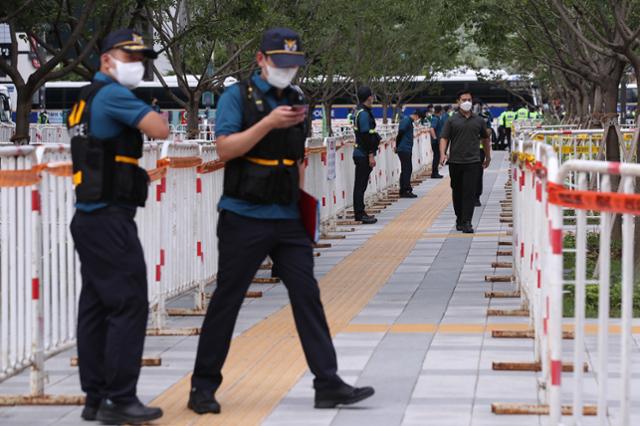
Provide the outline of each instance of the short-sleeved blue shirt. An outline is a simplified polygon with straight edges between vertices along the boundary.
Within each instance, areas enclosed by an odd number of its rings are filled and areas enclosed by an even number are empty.
[[[136,127],[145,115],[152,111],[151,107],[133,94],[133,92],[103,73],[99,72],[94,77],[94,82],[100,82],[109,83],[98,91],[91,102],[89,108],[90,114],[89,130],[92,136],[99,139],[107,139],[115,137],[128,127]],[[76,203],[76,209],[88,212],[93,211],[107,206],[107,203]]]
[[[258,204],[236,198],[223,195],[218,205],[219,210],[227,210],[240,215],[260,219],[296,219],[300,216],[296,202],[289,205],[273,204]],[[244,107],[239,85],[235,84],[226,89],[219,100],[216,113],[215,131],[216,137],[225,136],[242,131],[243,112]],[[286,105],[285,97],[279,98],[276,89],[265,80],[261,78],[260,73],[256,71],[251,78],[258,89],[264,93],[264,97],[272,110],[280,105]]]
[[[370,117],[366,110],[362,110],[359,114],[357,112],[357,119],[358,131],[361,133],[367,133],[371,130],[370,125]],[[353,157],[367,157],[367,154],[359,148],[355,148],[353,152]]]
[[[402,136],[396,147],[397,152],[410,153],[412,152],[413,144],[413,123],[410,117],[405,115],[400,121],[399,126],[399,130],[402,134]]]
[[[436,135],[436,141],[432,141],[434,142],[438,142],[443,128],[446,121],[446,117],[448,117],[448,115],[442,114],[438,116],[434,114],[431,119],[431,126],[434,130]]]

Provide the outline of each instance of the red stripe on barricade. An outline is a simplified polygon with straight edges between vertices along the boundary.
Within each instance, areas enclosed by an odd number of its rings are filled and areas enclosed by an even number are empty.
[[[547,186],[549,203],[566,207],[587,210],[601,211],[605,212],[640,215],[640,194],[623,194],[610,192],[580,191],[568,189],[561,185],[549,182]]]
[[[161,265],[156,265],[156,278],[155,276],[156,282],[159,282],[161,279]]]
[[[530,269],[533,269],[534,256],[533,252],[533,248],[532,247],[532,252],[530,256]]]
[[[342,192],[342,199],[345,199],[346,195],[344,189]]]
[[[322,206],[325,207],[326,205],[326,199],[323,195],[322,200]]]
[[[41,211],[40,195],[38,190],[32,190],[31,195],[31,207],[32,211],[39,212]]]
[[[551,384],[554,385],[560,385],[561,381],[561,376],[562,364],[560,360],[551,360]]]
[[[197,177],[196,180],[196,193],[202,193],[202,182],[200,177]]]
[[[163,177],[161,180],[161,189],[162,193],[166,193],[166,177]]]
[[[38,300],[39,298],[40,285],[39,278],[33,278],[32,281],[32,300]]]
[[[156,198],[157,202],[161,202],[162,196],[162,187],[161,183],[158,183],[156,186]]]
[[[334,191],[333,196],[333,203],[335,204],[337,203],[337,199]]]
[[[344,158],[344,154],[345,153],[341,152],[341,161],[344,161],[345,156]]]
[[[562,254],[563,241],[562,237],[563,237],[562,229],[558,229],[550,228],[550,242],[553,254],[557,255],[558,254]]]
[[[327,157],[326,152],[322,151],[324,152],[321,152],[321,160],[324,165],[328,164],[327,163]]]
[[[543,201],[542,200],[542,185],[540,181],[537,181],[536,184],[536,200],[539,202]]]
[[[202,243],[201,241],[197,241],[197,257],[201,257],[203,256],[202,247]]]
[[[540,289],[541,287],[541,270],[539,269],[537,269],[537,288]]]
[[[520,257],[523,258],[524,256],[524,242],[521,242],[520,245]]]
[[[160,252],[160,265],[163,266],[165,265],[165,253],[164,249],[161,249]]]
[[[524,186],[525,180],[525,174],[524,170],[522,170],[520,175],[519,186],[521,191]]]

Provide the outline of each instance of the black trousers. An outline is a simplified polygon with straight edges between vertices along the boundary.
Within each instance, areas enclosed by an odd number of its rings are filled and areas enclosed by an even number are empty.
[[[432,142],[431,145],[433,153],[432,169],[432,173],[431,176],[433,177],[439,175],[438,170],[439,172],[440,156],[439,142]]]
[[[87,404],[96,405],[105,397],[119,403],[128,403],[136,400],[136,387],[140,371],[148,314],[148,302],[145,260],[134,220],[135,211],[114,207],[109,207],[90,213],[76,211],[70,228],[81,263],[82,286],[78,311],[77,341],[81,387],[87,395]]]
[[[485,154],[484,149],[480,148],[480,157],[481,161],[480,174],[477,184],[476,196],[476,200],[480,201],[479,200],[483,192],[483,187],[484,167],[483,169],[482,165],[484,162],[486,157]]]
[[[412,154],[405,152],[397,152],[401,165],[401,171],[399,181],[400,193],[406,193],[412,191],[411,183],[412,167]]]
[[[452,195],[454,209],[457,219],[457,223],[462,224],[472,221],[476,198],[477,184],[482,166],[481,163],[461,164],[449,163],[449,169],[451,181]]]
[[[511,143],[511,128],[500,126],[499,129],[499,136],[497,141],[496,144],[499,149],[510,149]],[[505,141],[506,138],[506,143]]]
[[[313,256],[311,242],[299,220],[267,220],[244,217],[228,211],[222,211],[218,223],[219,268],[216,288],[211,298],[202,327],[192,379],[192,387],[214,393],[222,382],[222,368],[228,353],[237,317],[246,292],[260,265],[267,255],[271,257],[288,292],[297,329],[308,365],[315,376],[314,385],[317,390],[335,387],[342,383],[337,374],[337,359],[321,301],[319,288],[313,274]]]
[[[368,185],[369,177],[373,169],[370,166],[368,157],[352,157],[355,164],[355,177],[353,195],[353,203],[355,216],[361,215],[365,212],[364,197],[365,192]]]

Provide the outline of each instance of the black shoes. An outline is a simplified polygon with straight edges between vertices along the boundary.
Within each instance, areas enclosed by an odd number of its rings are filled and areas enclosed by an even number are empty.
[[[400,192],[399,195],[400,198],[417,198],[417,195],[410,191],[406,191],[408,192]]]
[[[479,199],[475,201],[475,207],[479,207],[482,206],[482,205]]]
[[[128,404],[117,404],[108,399],[104,399],[97,411],[95,419],[105,424],[115,425],[128,424],[136,425],[145,423],[162,417],[163,413],[160,408],[146,406],[139,401]]]
[[[95,421],[99,406],[100,405],[91,405],[85,404],[80,417],[86,421]]]
[[[470,234],[474,233],[474,230],[471,223],[469,222],[462,224],[462,229],[461,229],[463,233]]]
[[[431,175],[431,178],[434,179],[442,179],[443,177],[442,175],[438,174],[436,175]]]
[[[460,223],[456,223],[456,230],[458,231],[462,231],[463,229],[463,225]]]
[[[217,401],[212,393],[206,391],[193,388],[190,393],[188,404],[188,408],[198,414],[213,413],[218,415],[221,411],[221,406]]]
[[[356,403],[365,399],[373,395],[375,390],[371,387],[366,387],[358,388],[344,383],[339,387],[334,389],[326,390],[316,391],[315,396],[315,408],[334,408],[339,405],[347,405]]]
[[[364,224],[373,224],[377,223],[377,219],[373,216],[371,216],[365,213],[364,213],[360,215],[355,215],[354,219],[363,223]]]

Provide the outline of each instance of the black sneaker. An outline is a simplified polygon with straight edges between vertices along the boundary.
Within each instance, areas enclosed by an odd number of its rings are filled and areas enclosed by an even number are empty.
[[[81,413],[81,418],[86,421],[95,421],[99,405],[91,405],[85,404],[85,405]]]
[[[402,192],[404,193],[400,193],[399,196],[401,198],[417,198],[417,195],[411,192]]]
[[[351,386],[345,383],[344,383],[337,388],[328,390],[316,391],[315,396],[315,403],[314,407],[319,409],[326,408],[334,408],[339,405],[348,405],[356,403],[372,396],[375,392],[372,387],[362,387],[360,388]]]
[[[442,179],[443,177],[443,175],[438,174],[436,175],[431,175],[431,178],[434,179]]]
[[[458,223],[456,223],[456,230],[458,231],[462,231],[463,229],[463,225]]]
[[[221,411],[221,407],[214,395],[210,392],[193,388],[190,393],[188,403],[188,408],[198,414],[213,413],[218,415]]]
[[[465,233],[470,234],[474,233],[474,230],[471,224],[472,223],[466,223],[462,225],[462,232]]]
[[[161,409],[156,407],[147,407],[139,401],[127,404],[117,404],[108,399],[104,399],[101,404],[96,414],[96,419],[104,424],[114,425],[129,424],[136,425],[143,424],[162,417],[163,413]]]
[[[362,222],[362,224],[374,224],[378,221],[377,220],[375,217],[364,215],[360,216],[356,216],[354,220]]]

